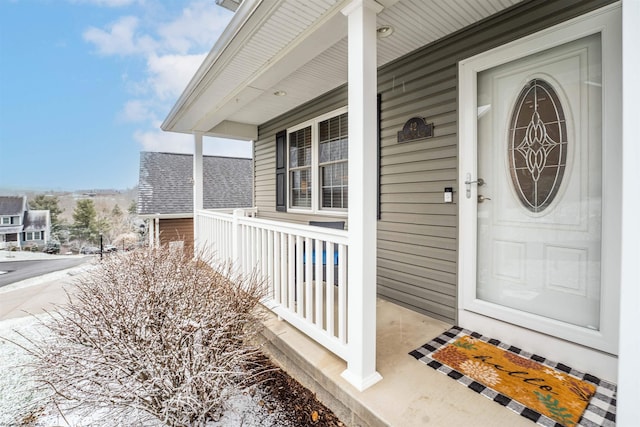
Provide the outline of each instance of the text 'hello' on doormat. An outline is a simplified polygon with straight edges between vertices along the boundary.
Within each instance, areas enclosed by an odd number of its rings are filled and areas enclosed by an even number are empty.
[[[579,426],[592,427],[603,426],[610,427],[615,425],[615,385],[599,379],[591,375],[578,372],[562,364],[551,362],[542,357],[524,352],[519,349],[458,327],[454,327],[428,343],[410,353],[415,358],[467,386],[473,390],[544,426],[568,427]]]

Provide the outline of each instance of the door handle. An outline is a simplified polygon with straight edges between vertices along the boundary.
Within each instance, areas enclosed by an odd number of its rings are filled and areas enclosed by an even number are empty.
[[[464,183],[466,186],[466,196],[467,198],[471,198],[471,184],[476,184],[479,186],[485,185],[485,181],[481,178],[477,178],[476,180],[471,180],[471,174],[467,172],[466,177],[466,181],[465,179]]]
[[[491,200],[491,198],[483,196],[484,195],[478,195],[477,197],[477,201],[478,203],[482,203],[487,200]]]

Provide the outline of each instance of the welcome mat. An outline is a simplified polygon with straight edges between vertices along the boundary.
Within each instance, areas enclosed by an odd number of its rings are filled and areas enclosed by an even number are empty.
[[[531,354],[514,347],[458,327],[454,327],[409,354],[415,358],[496,402],[545,427],[572,427],[576,426],[591,427],[615,427],[616,385],[590,375],[578,372],[563,364],[549,361],[540,356]]]

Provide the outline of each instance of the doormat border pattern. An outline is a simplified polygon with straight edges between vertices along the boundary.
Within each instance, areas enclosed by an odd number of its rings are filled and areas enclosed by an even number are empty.
[[[463,335],[467,335],[536,362],[596,385],[596,392],[589,403],[577,425],[581,427],[614,427],[616,414],[616,385],[612,383],[575,370],[561,363],[554,362],[537,355],[526,352],[518,348],[484,336],[475,332],[454,326],[429,342],[409,353],[412,357],[438,371],[456,380],[476,392],[545,427],[562,427],[562,425],[544,415],[525,406],[509,397],[502,394],[472,379],[444,364],[432,358],[432,354],[442,347],[455,341]]]

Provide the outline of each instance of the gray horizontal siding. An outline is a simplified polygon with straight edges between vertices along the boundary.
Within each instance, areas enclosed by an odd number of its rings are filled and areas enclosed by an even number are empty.
[[[579,15],[609,2],[605,1],[533,1],[524,3],[406,56],[382,68],[378,76],[379,92],[382,96],[381,127],[381,219],[378,226],[378,291],[381,296],[415,310],[452,323],[456,322],[457,268],[457,200],[459,196],[457,178],[458,148],[457,125],[457,65],[458,61]],[[408,119],[417,116],[434,123],[434,138],[402,144],[397,143],[397,133]],[[443,204],[444,187],[454,187],[454,204]]]
[[[378,222],[378,293],[382,297],[414,310],[451,323],[456,322],[457,270],[457,202],[458,197],[457,74],[457,61],[533,33],[607,4],[609,0],[556,0],[552,1],[528,1],[416,51],[380,69],[378,75],[378,86],[382,99],[381,111],[380,206],[381,218]],[[347,104],[346,88],[342,87],[323,96],[259,127],[259,138],[255,146],[255,199],[261,216],[281,220],[305,223],[313,216],[275,212],[275,133]],[[398,144],[397,133],[408,119],[417,116],[434,123],[434,138]],[[444,187],[454,187],[454,204],[443,204]]]

